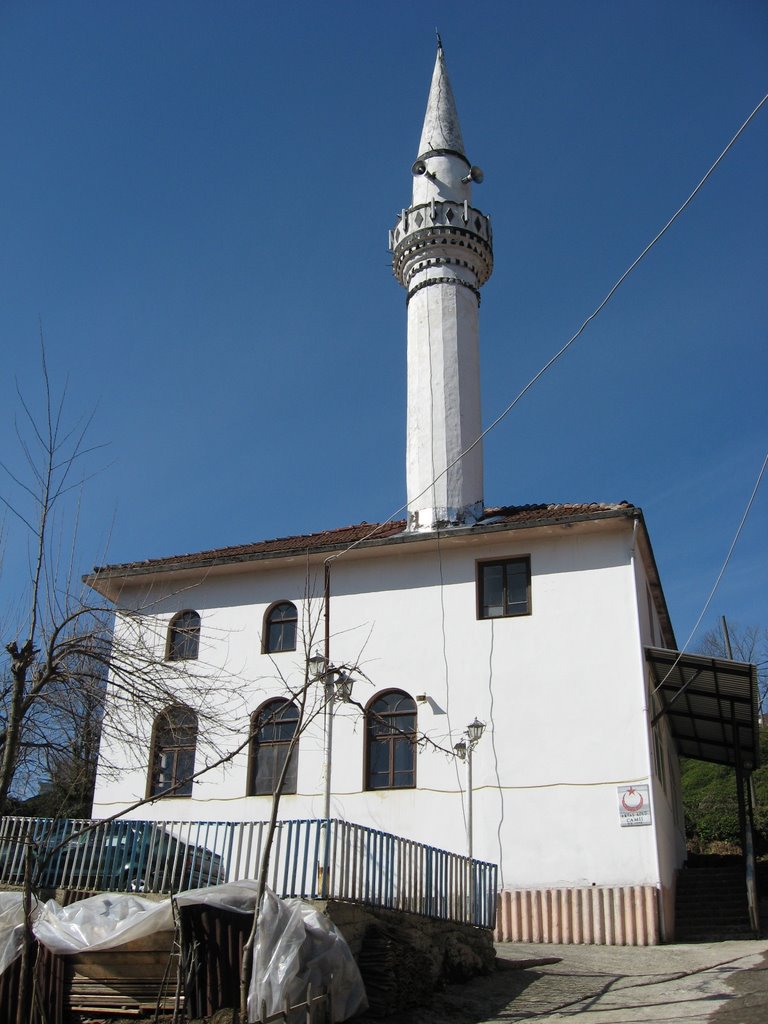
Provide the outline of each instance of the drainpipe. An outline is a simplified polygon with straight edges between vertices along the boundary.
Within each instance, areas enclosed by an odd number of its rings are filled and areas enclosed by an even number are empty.
[[[630,561],[634,569],[634,562],[636,547],[636,542],[638,527],[638,520],[635,516],[633,519],[633,526],[632,541],[630,547]]]
[[[327,559],[324,564],[324,654],[326,674],[324,681],[325,715],[325,767],[326,771],[323,816],[327,823],[330,819],[331,789],[332,757],[333,706],[334,700],[334,687],[327,674],[330,663],[330,584],[331,574],[330,563]]]
[[[324,566],[323,598],[324,608],[324,645],[323,652],[324,660],[323,694],[325,702],[325,739],[324,762],[325,767],[323,824],[322,831],[323,861],[321,869],[321,899],[327,899],[330,891],[329,881],[330,865],[330,844],[331,838],[330,817],[332,763],[332,741],[334,688],[329,676],[330,656],[330,562],[326,559]]]

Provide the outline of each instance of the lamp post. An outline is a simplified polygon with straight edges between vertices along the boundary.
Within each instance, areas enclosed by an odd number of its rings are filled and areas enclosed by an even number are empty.
[[[462,738],[454,746],[454,750],[457,756],[467,764],[467,837],[468,857],[471,861],[473,855],[473,792],[472,769],[472,752],[482,736],[485,729],[485,723],[480,722],[475,716],[474,721],[468,725],[463,735],[466,739]]]
[[[353,681],[347,672],[337,668],[323,655],[317,652],[309,660],[309,678],[314,681],[322,682],[324,686],[326,723],[325,734],[324,769],[324,818],[327,822],[330,818],[332,755],[332,739],[334,706],[336,699],[346,703],[351,697]]]
[[[321,898],[327,898],[329,893],[330,857],[330,813],[332,762],[332,737],[334,706],[336,698],[344,702],[350,700],[353,680],[346,671],[336,668],[326,656],[316,652],[308,661],[309,680],[322,682],[324,687],[325,707],[324,796],[324,807],[322,831],[324,835],[322,864],[318,864]],[[326,652],[328,646],[326,637]]]

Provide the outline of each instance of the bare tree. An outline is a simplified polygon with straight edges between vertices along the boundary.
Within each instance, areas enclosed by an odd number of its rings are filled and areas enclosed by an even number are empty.
[[[73,569],[78,502],[88,458],[97,448],[86,441],[91,418],[66,426],[64,397],[54,402],[43,355],[43,415],[36,417],[21,395],[17,435],[26,466],[25,474],[0,461],[11,488],[0,500],[28,535],[31,571],[19,606],[24,609],[15,627],[6,627],[4,645],[9,659],[0,682],[0,811],[19,776],[43,771],[55,788],[54,808],[59,814],[82,809],[87,800],[98,741],[112,731],[126,745],[143,750],[155,717],[170,706],[187,705],[200,717],[201,734],[218,735],[219,747],[191,777],[196,779],[235,757],[253,738],[240,739],[235,749],[221,751],[243,717],[233,712],[233,701],[241,700],[242,687],[229,686],[231,701],[223,701],[221,684],[227,669],[199,664],[190,672],[183,661],[165,662],[162,615],[157,614],[150,597],[142,608],[120,609],[118,629],[113,628],[113,610],[92,591],[77,584]],[[294,748],[308,727],[326,708],[329,690],[309,672],[319,615],[308,610],[313,603],[308,583],[307,616],[303,631],[303,665],[293,683],[274,666],[287,695],[298,707],[298,721],[275,788],[252,928],[241,966],[241,998],[244,1020],[254,945],[282,793]],[[122,808],[115,819],[157,799],[156,795]],[[60,539],[66,535],[67,511],[72,517],[68,552]],[[163,796],[190,780],[178,778]],[[365,676],[354,664],[338,668]],[[29,870],[25,890],[29,899],[32,886]]]
[[[34,753],[33,768],[44,772],[48,781],[39,784],[38,794],[25,802],[26,810],[36,815],[53,818],[59,817],[84,818],[91,814],[103,714],[105,679],[101,672],[93,673],[93,667],[85,660],[76,677],[76,686],[70,686],[59,680],[52,684],[43,707],[33,709],[23,731],[22,745],[26,753]]]
[[[29,575],[13,596],[15,620],[7,609],[0,615],[8,661],[0,671],[0,812],[7,807],[12,787],[29,792],[29,777],[68,778],[65,788],[87,795],[99,732],[114,728],[124,740],[133,726],[139,741],[146,741],[147,723],[169,705],[189,704],[202,722],[223,726],[217,700],[212,699],[211,677],[186,670],[183,662],[175,663],[172,672],[164,662],[164,651],[147,616],[140,613],[121,615],[121,630],[113,632],[113,610],[96,593],[79,582],[75,570],[79,502],[92,454],[101,446],[89,443],[90,415],[70,425],[65,410],[65,393],[54,399],[42,349],[42,410],[36,415],[21,393],[16,423],[21,469],[0,461],[6,485],[0,492],[0,501],[26,538],[29,555]],[[227,672],[219,669],[216,680],[220,685]]]
[[[27,534],[31,576],[16,604],[24,610],[11,636],[4,642],[9,661],[0,714],[0,807],[4,806],[24,753],[35,747],[40,729],[40,715],[56,684],[71,682],[74,660],[81,661],[83,625],[88,636],[93,632],[89,617],[81,607],[73,606],[68,587],[70,579],[61,580],[61,549],[56,541],[61,522],[58,515],[67,497],[80,482],[80,467],[93,449],[85,442],[90,418],[69,428],[64,423],[64,398],[55,403],[52,394],[43,350],[43,414],[38,420],[19,391],[21,418],[16,420],[16,432],[26,471],[16,473],[6,461],[0,465],[12,486],[12,496],[0,493],[0,499]]]
[[[309,637],[305,638],[305,653],[303,682],[298,693],[292,695],[298,709],[298,718],[296,728],[288,746],[281,770],[274,789],[268,826],[259,872],[255,903],[250,932],[244,945],[240,968],[240,1021],[248,1022],[248,995],[253,962],[254,948],[269,869],[281,798],[285,787],[286,779],[294,752],[301,736],[321,709],[315,702],[314,707],[310,700],[314,680],[310,678],[309,659],[313,636],[310,632]]]
[[[97,594],[79,581],[75,572],[79,503],[92,455],[100,446],[88,442],[91,415],[69,423],[65,406],[66,391],[54,398],[42,345],[42,410],[38,415],[17,388],[19,411],[15,424],[21,467],[13,466],[8,457],[0,463],[5,479],[0,501],[27,542],[15,545],[28,551],[29,575],[14,592],[8,608],[0,609],[0,635],[9,660],[0,669],[0,813],[6,810],[14,786],[23,795],[47,776],[48,813],[53,817],[84,812],[90,803],[100,736],[112,725],[124,741],[132,724],[141,740],[146,739],[147,722],[168,706],[183,703],[192,706],[203,724],[227,729],[219,709],[221,688],[176,664],[172,672],[163,664],[164,652],[141,614],[123,616],[120,633],[113,632],[113,611]],[[31,929],[29,919],[33,887],[33,846],[28,837],[25,852],[24,903],[27,917],[17,1021],[27,1019]]]
[[[248,1011],[248,999],[255,947],[277,825],[280,804],[294,751],[301,737],[321,713],[333,714],[333,691],[336,680],[346,679],[349,684],[355,679],[370,681],[359,662],[332,665],[329,659],[330,643],[327,603],[325,610],[326,623],[325,651],[322,669],[313,671],[312,656],[320,618],[312,613],[310,588],[308,579],[305,606],[308,610],[302,635],[304,656],[302,678],[298,688],[291,689],[286,677],[275,667],[277,673],[298,710],[296,728],[285,752],[284,760],[273,792],[271,809],[258,876],[254,910],[249,935],[244,945],[240,968],[240,997],[239,1020],[246,1024],[250,1019]],[[401,731],[388,720],[380,719],[386,731],[399,733],[419,748],[427,748],[451,759],[456,759],[456,751],[441,746],[423,733],[415,735],[410,731]],[[362,704],[347,695],[342,698],[345,704],[357,708],[363,718],[372,714]],[[323,872],[324,887],[328,882],[328,865],[325,852],[317,869]],[[326,763],[326,771],[330,771],[330,764]],[[327,842],[331,836],[326,832]]]
[[[756,664],[757,670],[760,708],[764,710],[768,697],[768,627],[750,625],[743,627],[738,624],[729,622],[723,617],[720,628],[712,628],[704,634],[698,646],[701,653],[716,657]]]

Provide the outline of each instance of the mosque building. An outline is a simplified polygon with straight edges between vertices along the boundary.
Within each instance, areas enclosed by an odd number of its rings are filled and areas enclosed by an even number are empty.
[[[402,520],[355,526],[95,569],[87,582],[116,607],[116,637],[137,636],[177,684],[177,699],[152,712],[145,747],[104,737],[93,814],[109,816],[149,795],[158,799],[127,813],[167,821],[239,821],[268,819],[276,777],[284,765],[310,658],[353,683],[352,700],[336,699],[305,723],[286,775],[279,816],[284,819],[342,819],[459,853],[499,864],[499,935],[504,938],[653,943],[673,935],[675,877],[686,857],[678,753],[696,756],[709,734],[692,701],[668,697],[691,661],[676,661],[676,643],[643,513],[629,503],[484,505],[480,379],[480,290],[493,271],[493,245],[490,218],[473,204],[483,173],[468,160],[444,56],[439,46],[412,181],[412,200],[389,233],[394,272],[407,297],[407,516]],[[207,729],[197,698],[209,680],[226,721]],[[221,751],[237,748],[238,754],[190,780]],[[699,683],[705,686],[713,671],[699,666]],[[119,778],[105,768],[120,763]]]

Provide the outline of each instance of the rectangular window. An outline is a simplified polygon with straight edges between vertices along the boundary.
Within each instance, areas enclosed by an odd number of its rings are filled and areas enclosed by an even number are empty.
[[[477,591],[478,599],[478,617],[484,619],[531,614],[530,592],[530,558],[526,556],[489,562],[478,563]]]

